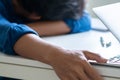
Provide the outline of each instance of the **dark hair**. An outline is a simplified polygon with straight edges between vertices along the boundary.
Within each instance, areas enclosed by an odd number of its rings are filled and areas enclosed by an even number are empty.
[[[81,14],[82,15],[84,7],[84,0],[18,0],[19,4],[26,10],[30,12],[35,12],[40,16],[42,16],[42,19],[47,20],[61,20],[67,18],[77,19],[80,18]]]

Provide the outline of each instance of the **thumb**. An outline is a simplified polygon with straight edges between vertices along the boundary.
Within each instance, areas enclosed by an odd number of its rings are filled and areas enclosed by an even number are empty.
[[[85,56],[88,60],[94,60],[100,63],[106,63],[107,61],[108,60],[102,57],[98,54],[91,52],[87,51],[83,51],[83,52]]]

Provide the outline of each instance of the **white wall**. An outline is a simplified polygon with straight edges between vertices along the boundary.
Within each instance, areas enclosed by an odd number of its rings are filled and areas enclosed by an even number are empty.
[[[101,6],[104,5],[113,3],[120,2],[120,0],[88,0],[88,4],[87,8],[89,12],[90,12],[93,17],[96,17],[92,11],[92,8],[95,7]]]

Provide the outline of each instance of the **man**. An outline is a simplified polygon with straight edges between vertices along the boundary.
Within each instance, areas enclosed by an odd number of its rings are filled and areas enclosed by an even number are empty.
[[[18,55],[43,62],[52,66],[58,76],[61,80],[102,80],[102,79],[99,75],[86,60],[88,59],[95,60],[98,62],[106,62],[106,59],[104,59],[98,55],[97,54],[82,50],[83,51],[79,50],[78,51],[74,50],[66,50],[57,46],[53,45],[50,44],[41,39],[39,36],[48,36],[64,34],[82,32],[90,30],[91,25],[90,24],[90,19],[89,14],[84,11],[84,0],[34,0],[0,0],[0,51],[1,51],[9,55]]]

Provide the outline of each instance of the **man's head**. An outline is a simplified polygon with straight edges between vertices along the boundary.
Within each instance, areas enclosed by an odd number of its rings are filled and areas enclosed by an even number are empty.
[[[31,13],[35,12],[36,14],[37,12],[37,15],[41,16],[43,20],[61,20],[67,18],[77,19],[80,18],[81,14],[82,15],[84,7],[84,0],[17,0],[19,4],[20,5],[27,11]]]

